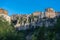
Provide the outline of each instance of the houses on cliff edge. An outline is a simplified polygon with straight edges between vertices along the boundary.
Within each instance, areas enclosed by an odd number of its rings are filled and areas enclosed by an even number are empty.
[[[34,12],[31,14],[27,14],[23,15],[25,14],[21,14],[17,15],[19,14],[16,15],[8,16],[8,12],[6,10],[2,9],[0,9],[0,16],[4,18],[5,20],[6,18],[6,22],[7,20],[10,24],[12,22],[13,23],[15,28],[18,30],[24,30],[32,28],[40,27],[44,26],[47,27],[51,27],[55,25],[57,20],[57,17],[60,17],[60,12],[57,12],[55,11],[51,8],[47,8],[47,10],[46,8],[44,12]]]

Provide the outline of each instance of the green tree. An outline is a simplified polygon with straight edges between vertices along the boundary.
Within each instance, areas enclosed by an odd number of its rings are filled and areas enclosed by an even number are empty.
[[[4,18],[0,17],[0,40],[11,40],[15,39],[16,35],[15,29],[7,22]]]
[[[55,26],[56,35],[58,36],[56,37],[56,40],[60,40],[60,31],[59,30],[60,30],[60,17],[59,18],[57,18],[57,22]],[[58,35],[57,35],[58,34]]]
[[[40,27],[36,29],[32,36],[32,40],[45,40],[45,30],[46,30],[44,26],[42,27]]]

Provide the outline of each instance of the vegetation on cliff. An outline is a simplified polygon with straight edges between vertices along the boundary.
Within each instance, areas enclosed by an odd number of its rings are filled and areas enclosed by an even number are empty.
[[[49,27],[45,27],[43,23],[43,26],[35,29],[31,29],[27,30],[18,31],[12,26],[14,25],[9,24],[6,20],[1,17],[0,18],[0,40],[26,40],[26,36],[30,36],[29,35],[32,37],[31,40],[60,40],[60,30],[59,32],[60,28],[60,18],[57,18],[57,22],[55,26],[53,28]]]

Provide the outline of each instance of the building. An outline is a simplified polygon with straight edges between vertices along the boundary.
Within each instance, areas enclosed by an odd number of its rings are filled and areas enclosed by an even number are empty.
[[[4,18],[4,19],[10,23],[11,22],[11,18],[8,16],[8,12],[6,10],[2,9],[0,9],[0,16]]]
[[[8,12],[5,10],[1,8],[0,9],[0,14],[3,14],[8,15]]]
[[[45,16],[48,18],[55,18],[56,16],[56,15],[55,11],[51,8],[47,8],[45,11]]]
[[[36,16],[40,16],[41,14],[41,12],[34,12],[33,15]]]

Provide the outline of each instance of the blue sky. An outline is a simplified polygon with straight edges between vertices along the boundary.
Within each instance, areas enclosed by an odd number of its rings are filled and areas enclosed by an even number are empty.
[[[60,0],[0,0],[0,8],[2,8],[8,11],[9,15],[16,14],[28,14],[32,13],[36,11],[44,11],[45,8],[50,8],[50,7],[55,9],[53,10],[60,11]]]

